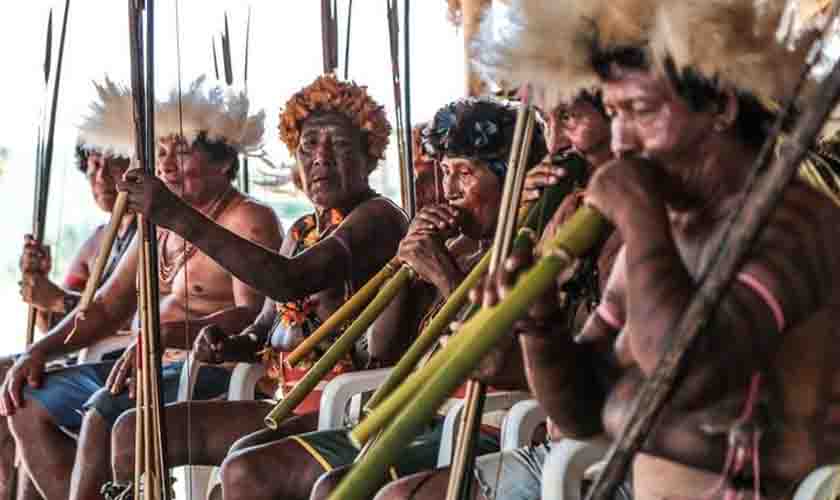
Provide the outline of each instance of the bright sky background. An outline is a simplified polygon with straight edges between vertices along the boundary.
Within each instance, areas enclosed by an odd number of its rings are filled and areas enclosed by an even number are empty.
[[[25,308],[18,298],[16,267],[24,233],[30,231],[34,173],[34,146],[40,110],[45,95],[41,76],[46,22],[50,7],[54,7],[54,41],[57,46],[65,0],[34,0],[26,2],[3,1],[0,7],[0,56],[4,76],[0,85],[0,147],[9,148],[9,157],[0,181],[0,233],[5,236],[0,248],[0,311],[5,330],[0,339],[0,354],[19,350],[23,345]],[[256,0],[250,1],[180,0],[181,74],[184,85],[200,74],[213,72],[211,37],[222,31],[225,9],[229,14],[235,83],[242,83],[243,55],[248,4],[252,9],[249,75],[249,93],[254,107],[267,110],[265,146],[275,160],[288,161],[284,147],[278,141],[276,133],[278,109],[293,92],[313,80],[321,71],[320,1],[312,0]],[[87,229],[107,220],[95,207],[84,179],[72,166],[76,127],[95,94],[91,81],[107,74],[113,79],[128,82],[129,71],[126,0],[71,0],[56,130],[56,139],[46,241],[61,246],[56,236],[69,225]],[[460,34],[446,20],[446,3],[441,0],[412,1],[412,121],[429,120],[437,108],[462,94],[464,70]],[[356,0],[353,5],[349,78],[366,85],[392,117],[393,105],[385,0]],[[160,98],[176,85],[178,76],[174,0],[156,1],[156,92]],[[339,0],[340,75],[343,68],[347,0]],[[386,174],[393,182],[397,175],[393,155],[378,175]]]

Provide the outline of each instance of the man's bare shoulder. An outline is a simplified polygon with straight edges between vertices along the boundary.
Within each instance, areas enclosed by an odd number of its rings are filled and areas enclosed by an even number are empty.
[[[270,246],[273,249],[277,250],[283,233],[280,221],[271,207],[249,196],[237,193],[235,198],[231,201],[229,209],[219,218],[218,223],[236,233],[253,241]]]
[[[378,196],[362,203],[352,210],[348,217],[348,222],[352,221],[365,221],[368,223],[373,222],[380,227],[384,224],[389,225],[393,225],[404,232],[408,225],[408,218],[405,212],[397,205],[392,201],[382,196]]]

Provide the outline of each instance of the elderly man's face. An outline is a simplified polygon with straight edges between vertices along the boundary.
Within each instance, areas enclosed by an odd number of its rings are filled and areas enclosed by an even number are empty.
[[[337,207],[348,202],[368,188],[369,160],[365,150],[362,132],[344,116],[338,113],[323,113],[313,115],[304,122],[297,152],[299,175],[302,190],[315,206],[323,208]]]
[[[501,183],[499,178],[482,162],[469,159],[444,156],[441,162],[444,194],[448,203],[462,212],[462,231],[468,236],[475,239],[488,237],[492,234],[496,224],[501,196]]]
[[[129,160],[125,158],[118,158],[93,152],[88,155],[86,162],[86,173],[96,203],[104,212],[111,212],[115,203],[117,194],[116,181],[122,178],[129,165]]]
[[[714,133],[713,111],[694,111],[684,99],[679,96],[665,78],[651,72],[619,69],[617,77],[602,86],[606,113],[611,117],[612,149],[615,156],[637,156],[657,161],[666,169],[684,165],[687,158],[697,158],[708,135]]]

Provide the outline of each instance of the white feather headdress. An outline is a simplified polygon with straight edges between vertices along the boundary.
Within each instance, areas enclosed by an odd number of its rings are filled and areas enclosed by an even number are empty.
[[[249,115],[249,100],[244,92],[225,91],[219,86],[205,87],[205,78],[202,74],[191,84],[186,92],[179,96],[177,89],[170,94],[168,100],[159,104],[155,114],[155,129],[158,137],[182,134],[187,141],[193,141],[202,131],[210,141],[222,141],[239,153],[250,154],[258,152],[262,147],[265,113],[261,111],[254,115]]]
[[[114,82],[106,76],[102,84],[93,81],[99,99],[91,103],[90,112],[83,120],[79,128],[79,141],[82,148],[86,150],[128,158],[134,154],[134,138],[132,125],[132,99],[131,92],[126,86]]]

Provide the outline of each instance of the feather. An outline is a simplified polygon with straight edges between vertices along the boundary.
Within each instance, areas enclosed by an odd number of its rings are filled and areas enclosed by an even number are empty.
[[[84,119],[79,127],[79,141],[84,150],[129,158],[134,152],[133,111],[133,104],[130,90],[124,85],[113,82],[106,76],[103,83],[92,82],[99,98],[90,104],[90,112]]]
[[[262,147],[265,115],[263,111],[249,117],[250,102],[244,92],[229,90],[224,92],[220,86],[206,87],[203,74],[190,84],[186,92],[179,97],[177,90],[173,91],[167,100],[158,105],[155,116],[157,137],[183,134],[184,138],[191,142],[203,131],[210,141],[222,141],[240,153],[249,154],[258,153]]]

